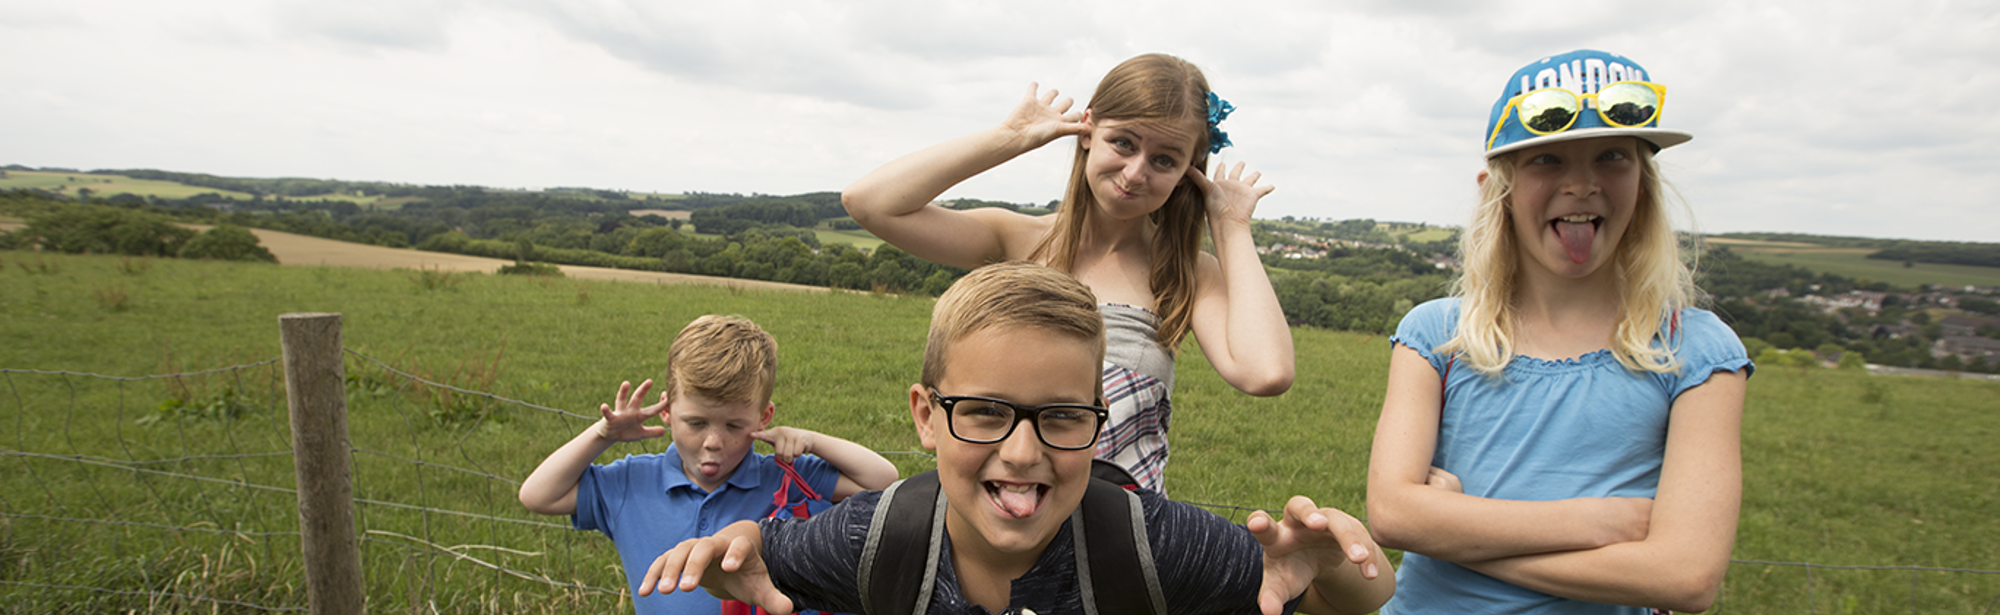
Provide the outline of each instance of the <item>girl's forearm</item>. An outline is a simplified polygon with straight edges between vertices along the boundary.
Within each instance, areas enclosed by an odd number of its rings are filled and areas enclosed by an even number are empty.
[[[1289,389],[1295,377],[1294,346],[1289,326],[1268,275],[1255,249],[1248,226],[1225,223],[1224,227],[1212,229],[1221,282],[1224,286],[1227,303],[1227,348],[1224,353],[1229,358],[1234,375],[1225,373],[1225,379],[1244,392],[1260,396],[1278,395]]]
[[[865,225],[918,211],[953,186],[1033,149],[1013,132],[997,127],[983,130],[928,147],[890,162],[862,177],[843,191],[843,204],[856,221]]]

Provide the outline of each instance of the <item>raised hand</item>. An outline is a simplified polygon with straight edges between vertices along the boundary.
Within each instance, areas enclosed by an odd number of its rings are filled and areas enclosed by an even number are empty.
[[[1246,526],[1264,547],[1264,577],[1258,599],[1260,610],[1267,615],[1281,614],[1285,602],[1306,593],[1308,587],[1324,582],[1336,586],[1341,572],[1358,573],[1361,579],[1374,580],[1381,574],[1372,557],[1380,550],[1366,528],[1359,520],[1337,509],[1317,507],[1312,500],[1303,496],[1295,496],[1286,504],[1283,521],[1275,521],[1264,511],[1253,512]],[[1321,595],[1321,599],[1338,598]],[[1342,571],[1350,566],[1356,569]]]
[[[719,598],[736,600],[762,607],[774,615],[789,615],[794,609],[793,602],[773,585],[761,555],[761,532],[755,521],[739,521],[708,537],[686,540],[658,558],[649,568],[639,587],[641,597],[656,592],[693,591],[699,586]]]
[[[774,454],[783,461],[789,462],[801,455],[813,453],[813,436],[818,435],[811,431],[780,426],[751,433],[751,437],[756,440],[771,443],[774,448]]]
[[[668,392],[662,392],[657,403],[642,407],[643,399],[654,383],[649,379],[641,383],[635,390],[629,380],[622,383],[614,399],[615,405],[601,403],[600,411],[604,419],[598,436],[606,441],[627,442],[659,437],[666,433],[666,428],[658,425],[648,426],[643,422],[658,415],[669,406]]]
[[[1060,96],[1058,91],[1052,88],[1046,92],[1038,93],[1039,84],[1031,82],[1023,98],[1002,122],[1001,127],[1015,134],[1031,149],[1044,145],[1061,137],[1088,133],[1089,127],[1084,121],[1084,113],[1069,111],[1073,104],[1073,99]]]
[[[1189,165],[1186,175],[1197,184],[1205,196],[1205,205],[1211,227],[1220,229],[1226,223],[1240,225],[1247,229],[1258,201],[1276,188],[1271,185],[1257,185],[1262,172],[1244,174],[1245,164],[1239,161],[1233,165],[1219,161],[1214,168],[1212,177],[1204,175],[1201,167]]]

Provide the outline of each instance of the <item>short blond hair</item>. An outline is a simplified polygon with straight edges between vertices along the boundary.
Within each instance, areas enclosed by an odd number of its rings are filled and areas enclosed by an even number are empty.
[[[717,402],[752,402],[761,404],[770,401],[774,386],[777,363],[775,339],[753,322],[740,316],[704,315],[686,326],[671,343],[668,354],[668,364],[661,377],[671,395],[693,394]]]
[[[1100,363],[1104,353],[1104,325],[1093,294],[1089,288],[1065,272],[1040,264],[1016,260],[987,265],[973,271],[954,283],[938,300],[935,306],[926,345],[921,381],[926,386],[935,387],[944,375],[946,354],[951,344],[973,333],[989,329],[1033,328],[1056,333],[1092,343]],[[1022,356],[1018,360],[1033,361],[1038,357]]]

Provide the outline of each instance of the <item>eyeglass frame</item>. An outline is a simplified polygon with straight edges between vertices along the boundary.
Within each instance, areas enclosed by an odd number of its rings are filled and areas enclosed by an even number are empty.
[[[1514,113],[1529,96],[1549,90],[1559,90],[1570,94],[1576,101],[1580,110],[1585,104],[1585,99],[1591,99],[1590,108],[1596,111],[1600,120],[1609,128],[1642,128],[1648,125],[1657,126],[1663,114],[1666,100],[1666,87],[1662,84],[1646,81],[1625,80],[1602,85],[1594,92],[1585,94],[1557,86],[1539,88],[1522,93],[1510,98],[1502,109],[1500,118],[1495,122],[1486,144],[1489,151],[1504,129],[1510,116],[1528,132],[1536,136],[1543,136],[1562,133],[1574,128],[1581,112],[1573,114],[1569,123],[1561,128],[1549,131],[1541,131],[1529,126],[1525,116]],[[1633,84],[1645,86],[1654,92],[1658,106],[1647,120],[1635,125],[1624,125],[1613,122],[1606,114],[1600,94],[1607,89],[1624,84]]]
[[[1101,405],[1063,403],[1029,407],[1001,399],[979,396],[944,396],[934,387],[929,387],[929,401],[945,412],[947,430],[955,439],[972,444],[995,444],[1010,438],[1022,421],[1032,422],[1037,440],[1044,445],[1057,450],[1071,451],[1091,449],[1101,440],[1105,426],[1109,421],[1109,410]],[[955,406],[962,401],[979,401],[992,403],[1009,408],[1014,414],[1014,420],[1009,423],[1005,434],[990,440],[977,440],[958,434],[952,419]],[[1049,442],[1040,427],[1041,413],[1052,408],[1086,410],[1097,416],[1098,422],[1088,443],[1074,447],[1060,446]],[[1099,397],[1096,402],[1102,405],[1103,399]]]

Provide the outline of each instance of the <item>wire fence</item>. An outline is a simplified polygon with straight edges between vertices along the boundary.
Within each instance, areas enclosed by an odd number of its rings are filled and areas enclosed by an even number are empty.
[[[278,358],[205,370],[133,377],[28,369],[0,369],[5,385],[0,421],[13,431],[0,451],[6,487],[0,489],[0,600],[9,612],[306,612],[294,458]],[[376,612],[598,612],[631,610],[622,568],[609,540],[522,509],[516,497],[520,481],[546,453],[597,418],[441,382],[434,376],[346,349],[354,508],[368,610]],[[1857,611],[1852,588],[1839,575],[1908,575],[1908,612],[1930,612],[1929,594],[1991,590],[1991,586],[1954,580],[2000,574],[1973,568],[1850,565],[1735,559],[1730,576],[1767,576],[1782,570],[1802,572],[1803,613]],[[1259,508],[1232,504],[1195,503],[1239,522]],[[1727,583],[1713,612],[1731,611],[1735,600]],[[630,453],[662,452],[663,444],[621,444]],[[1980,596],[1985,614],[2000,606],[2000,595]]]

